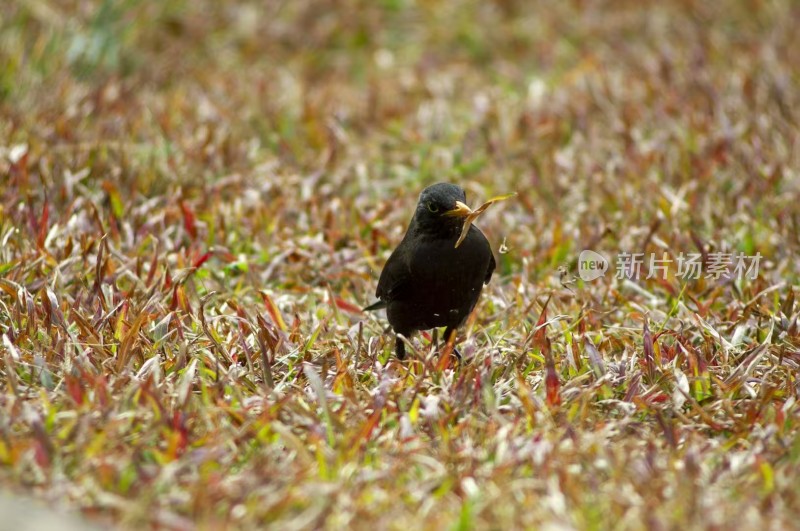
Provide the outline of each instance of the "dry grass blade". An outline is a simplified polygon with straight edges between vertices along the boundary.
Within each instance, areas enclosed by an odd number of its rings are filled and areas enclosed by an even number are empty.
[[[471,225],[488,207],[497,202],[503,201],[515,196],[516,193],[509,194],[493,197],[476,209],[471,211],[465,218],[461,234],[455,244],[455,248],[459,247],[466,237],[469,231]]]

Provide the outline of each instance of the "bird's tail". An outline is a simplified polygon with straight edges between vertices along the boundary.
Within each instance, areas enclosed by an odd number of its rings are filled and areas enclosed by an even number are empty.
[[[364,312],[373,311],[382,309],[386,308],[387,304],[385,301],[381,300],[378,301],[364,308],[363,309]]]

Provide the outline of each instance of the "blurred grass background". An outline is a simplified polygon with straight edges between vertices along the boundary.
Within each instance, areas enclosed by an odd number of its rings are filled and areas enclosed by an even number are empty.
[[[653,1],[298,0],[261,2],[8,0],[0,5],[0,288],[0,331],[4,335],[0,438],[0,479],[15,490],[70,504],[94,519],[127,527],[399,527],[714,528],[794,526],[799,512],[796,376],[800,362],[795,291],[800,271],[799,138],[800,4],[791,0]],[[421,188],[441,180],[462,183],[473,206],[498,193],[517,192],[517,200],[491,208],[478,222],[493,244],[501,268],[464,334],[466,365],[443,370],[423,337],[420,357],[406,366],[393,361],[383,322],[354,311],[371,300],[381,265],[401,236]],[[574,278],[575,258],[586,247],[604,252],[707,253],[726,250],[763,255],[759,278],[683,281],[674,274],[627,284],[609,277],[588,284]],[[557,401],[545,390],[545,363],[557,371]]]

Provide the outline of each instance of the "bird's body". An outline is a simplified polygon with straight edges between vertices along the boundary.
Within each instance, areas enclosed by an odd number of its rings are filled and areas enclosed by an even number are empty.
[[[375,295],[382,301],[369,309],[386,306],[388,321],[396,333],[408,337],[415,331],[446,326],[446,339],[466,320],[477,302],[483,285],[489,281],[495,268],[495,262],[489,243],[481,231],[474,226],[470,226],[467,236],[459,246],[455,247],[464,223],[465,197],[464,190],[454,184],[439,183],[423,190],[419,203],[404,238],[390,257],[381,274]],[[405,353],[403,340],[396,338],[396,355],[402,359]]]

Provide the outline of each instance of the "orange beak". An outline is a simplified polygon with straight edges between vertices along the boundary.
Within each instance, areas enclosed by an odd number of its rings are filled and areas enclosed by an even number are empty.
[[[469,206],[460,201],[456,201],[456,208],[452,210],[445,212],[444,215],[450,217],[466,217],[470,215],[473,211]]]

